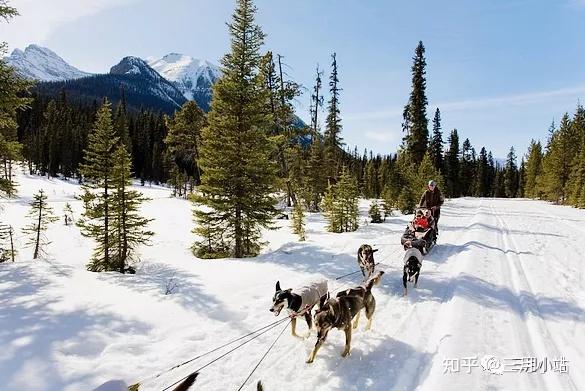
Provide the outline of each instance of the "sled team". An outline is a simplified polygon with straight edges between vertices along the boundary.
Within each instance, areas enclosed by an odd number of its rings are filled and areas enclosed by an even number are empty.
[[[296,332],[296,319],[303,316],[309,329],[308,338],[314,322],[317,333],[317,340],[306,362],[312,364],[318,351],[325,341],[330,330],[337,328],[345,333],[345,346],[341,355],[345,358],[350,352],[351,347],[352,329],[357,329],[362,309],[367,319],[366,331],[370,329],[376,305],[375,299],[372,293],[372,288],[379,283],[384,271],[375,272],[374,253],[378,250],[365,243],[357,251],[357,261],[364,278],[363,284],[337,293],[334,298],[330,296],[326,280],[318,281],[296,290],[291,288],[283,290],[279,280],[276,284],[276,290],[270,310],[277,317],[283,309],[287,310],[291,319],[291,332],[293,336],[299,337]],[[407,295],[407,282],[413,282],[416,288],[422,264],[423,256],[427,254],[436,243],[438,235],[438,223],[440,215],[440,208],[444,201],[443,197],[435,182],[431,180],[421,198],[414,218],[408,225],[401,239],[401,243],[405,250],[403,272],[404,295]],[[316,310],[312,316],[312,308],[316,306]]]
[[[379,283],[384,271],[375,272],[374,253],[378,250],[365,243],[357,251],[357,262],[363,275],[363,284],[338,292],[333,298],[329,292],[327,280],[319,280],[297,289],[288,288],[283,290],[278,280],[269,311],[278,317],[282,310],[287,310],[291,319],[291,335],[301,338],[309,338],[313,323],[317,332],[317,340],[306,362],[312,363],[331,330],[335,328],[345,332],[345,345],[341,355],[345,357],[349,355],[351,347],[352,331],[358,327],[361,312],[364,311],[367,321],[366,330],[370,330],[376,306],[376,302],[371,289]],[[408,225],[401,239],[401,245],[405,248],[403,271],[404,296],[407,294],[407,282],[413,282],[416,288],[422,264],[423,256],[427,254],[436,243],[438,235],[438,223],[440,215],[440,208],[444,201],[443,197],[435,182],[431,180],[421,198],[414,218]],[[196,372],[185,379],[172,391],[185,391],[193,385],[197,376]],[[296,332],[297,318],[305,318],[308,328],[307,335],[299,336]],[[257,382],[257,391],[263,391],[262,382]]]

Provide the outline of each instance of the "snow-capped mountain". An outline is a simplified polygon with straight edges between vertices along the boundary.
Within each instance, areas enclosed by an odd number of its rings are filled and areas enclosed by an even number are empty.
[[[113,66],[110,70],[110,75],[124,75],[147,80],[148,81],[147,88],[152,94],[175,103],[177,106],[181,106],[185,99],[181,91],[147,64],[143,59],[137,57],[129,56],[122,59],[117,65]]]
[[[81,78],[91,74],[80,70],[72,66],[51,50],[37,45],[31,44],[23,51],[19,49],[15,49],[10,56],[6,58],[7,63],[13,67],[23,76],[30,79],[45,81],[58,81]]]
[[[204,110],[208,111],[212,92],[212,86],[221,74],[220,70],[218,66],[206,60],[201,60],[185,55],[177,53],[170,53],[159,59],[148,58],[148,64],[165,78],[170,81],[182,92],[186,99],[195,100]]]

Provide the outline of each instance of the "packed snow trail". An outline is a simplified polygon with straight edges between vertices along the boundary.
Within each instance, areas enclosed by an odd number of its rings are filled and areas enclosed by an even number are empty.
[[[312,365],[304,363],[316,339],[315,331],[307,341],[294,338],[287,329],[242,389],[254,391],[256,380],[262,380],[266,391],[281,390],[585,390],[585,376],[580,369],[585,365],[585,287],[582,243],[585,232],[585,211],[528,200],[481,199],[468,198],[449,200],[442,209],[439,243],[424,260],[418,287],[402,297],[402,250],[398,244],[409,216],[390,217],[384,224],[363,224],[356,233],[328,234],[321,214],[308,215],[306,243],[297,242],[286,221],[276,221],[281,229],[264,233],[269,246],[255,259],[206,261],[194,259],[189,249],[193,241],[190,202],[171,198],[167,188],[139,187],[151,200],[144,208],[145,215],[156,219],[150,228],[156,233],[151,247],[143,247],[137,275],[86,272],[85,268],[93,244],[74,227],[53,223],[49,233],[51,259],[31,262],[29,249],[21,249],[17,263],[0,264],[0,376],[3,390],[88,391],[113,378],[132,383],[151,376],[279,319],[268,312],[277,279],[283,288],[296,287],[319,278],[327,278],[333,291],[361,283],[361,272],[336,280],[340,276],[357,270],[356,251],[364,242],[380,249],[374,257],[386,271],[381,284],[372,289],[377,302],[372,331],[366,332],[364,320],[353,334],[351,356],[342,359],[344,333],[333,329]],[[280,325],[201,371],[196,384],[200,390],[237,390],[280,332]],[[1,218],[20,232],[31,196],[42,187],[58,215],[69,201],[78,217],[82,205],[72,197],[80,188],[74,183],[20,175],[20,198],[2,202]],[[230,346],[142,384],[142,390],[160,390],[224,353]],[[566,357],[568,374],[549,367],[546,373],[512,372],[514,359],[552,360]],[[482,370],[480,363],[489,355],[505,364],[501,375]],[[298,321],[298,333],[306,332],[306,323]],[[448,363],[459,362],[459,371],[449,370]],[[361,212],[364,220],[369,202],[363,202]],[[16,245],[21,246],[26,240],[19,233]]]

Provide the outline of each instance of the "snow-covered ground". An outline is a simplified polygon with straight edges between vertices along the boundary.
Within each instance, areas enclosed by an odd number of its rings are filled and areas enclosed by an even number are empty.
[[[65,227],[61,221],[51,226],[48,261],[30,261],[32,249],[21,249],[17,263],[0,264],[0,389],[8,391],[89,390],[111,379],[122,379],[132,384],[276,320],[269,309],[276,279],[285,287],[294,287],[323,276],[333,289],[361,283],[358,273],[338,281],[334,278],[356,270],[355,252],[363,242],[379,248],[375,258],[387,272],[380,285],[374,288],[377,305],[372,331],[364,331],[365,321],[353,335],[351,356],[342,359],[343,333],[334,329],[312,365],[304,363],[315,341],[315,331],[307,341],[293,338],[287,329],[243,389],[252,390],[259,378],[268,390],[585,390],[585,267],[584,263],[585,211],[528,200],[481,199],[466,198],[448,201],[442,211],[440,243],[425,260],[418,288],[401,297],[402,251],[397,244],[408,217],[392,217],[383,224],[363,225],[355,234],[327,234],[321,214],[308,216],[307,242],[299,243],[291,233],[288,221],[278,221],[281,230],[266,232],[267,249],[256,259],[200,261],[188,250],[193,241],[190,202],[171,198],[168,189],[141,188],[151,200],[144,208],[156,233],[152,246],[143,248],[137,274],[91,273],[84,269],[91,252],[91,241],[80,236],[77,227]],[[201,371],[195,390],[237,390],[286,322]],[[73,182],[20,175],[20,198],[2,202],[1,220],[18,228],[17,245],[25,242],[20,233],[32,194],[43,187],[58,215],[67,201],[71,203],[78,217],[82,205],[72,197],[80,188]],[[143,390],[160,390],[226,351],[224,349],[142,384]],[[503,364],[501,375],[481,369],[491,355]],[[175,293],[165,295],[166,286],[175,281]],[[305,322],[299,322],[299,333],[306,330]]]

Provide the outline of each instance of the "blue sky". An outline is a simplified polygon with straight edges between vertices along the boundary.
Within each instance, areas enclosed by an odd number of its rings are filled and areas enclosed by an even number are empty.
[[[468,137],[477,150],[483,146],[494,151],[495,156],[504,157],[512,144],[523,154],[531,138],[545,139],[549,123],[585,100],[585,0],[448,0],[389,1],[375,0],[257,0],[258,20],[267,35],[266,48],[285,56],[289,75],[309,89],[312,85],[317,63],[328,72],[331,52],[337,52],[342,92],[341,101],[343,136],[347,145],[382,153],[394,152],[401,139],[401,111],[409,95],[411,59],[418,40],[424,41],[427,52],[427,76],[430,120],[436,107],[441,108],[445,133],[456,127],[462,138]],[[22,16],[8,25],[0,25],[0,35],[14,48],[36,43],[49,47],[79,69],[95,72],[105,72],[125,55],[160,56],[170,52],[178,52],[217,62],[229,47],[226,25],[235,3],[230,0],[52,0],[12,0],[12,4],[21,10]],[[307,119],[309,93],[298,100],[299,115]]]

